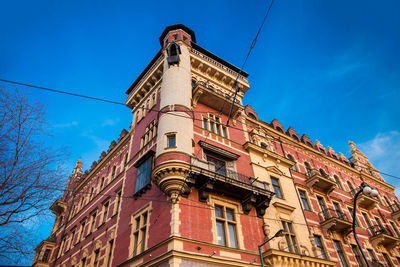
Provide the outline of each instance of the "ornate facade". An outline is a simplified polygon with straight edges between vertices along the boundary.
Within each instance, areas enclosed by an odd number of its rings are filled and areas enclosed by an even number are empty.
[[[365,251],[374,262],[400,264],[397,233],[400,206],[393,192],[394,188],[385,182],[363,154],[350,142],[352,156],[351,163],[340,153],[338,157],[330,147],[326,151],[319,142],[313,143],[304,135],[300,138],[291,126],[286,132],[277,120],[267,123],[259,119],[256,112],[249,106],[243,106],[242,98],[249,88],[248,74],[199,46],[192,30],[182,24],[166,27],[160,38],[161,49],[128,90],[126,104],[132,110],[133,118],[129,131],[123,130],[121,134],[89,169],[83,173],[82,162],[78,160],[67,186],[64,196],[53,204],[51,209],[57,216],[50,237],[37,246],[33,266],[168,266],[174,267],[199,266],[261,266],[258,247],[282,228],[284,233],[262,246],[262,256],[265,266],[349,266],[358,264],[359,257],[349,226],[353,194],[363,181],[380,191],[380,199],[375,199],[364,196],[360,199],[357,217],[359,234]],[[237,85],[240,89],[236,99],[231,99]],[[231,110],[231,126],[227,126],[227,117]],[[363,221],[364,215],[370,222]]]

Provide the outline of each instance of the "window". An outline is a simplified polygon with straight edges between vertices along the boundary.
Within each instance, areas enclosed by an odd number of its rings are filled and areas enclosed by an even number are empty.
[[[371,228],[372,226],[372,225],[366,213],[362,212],[362,215],[366,223],[367,227],[367,228]]]
[[[81,265],[79,266],[84,267],[86,264],[86,258],[82,258],[81,263]]]
[[[398,237],[400,237],[400,234],[398,229],[395,224],[391,221],[388,222],[391,224],[391,225],[397,236]]]
[[[307,162],[303,163],[305,164],[305,166],[308,177],[312,177],[312,169],[309,163]]]
[[[93,212],[91,215],[91,221],[90,226],[89,233],[93,233],[92,232],[95,228],[96,218],[97,212]]]
[[[343,187],[338,176],[336,175],[333,176],[337,186],[340,190],[343,190]]]
[[[89,201],[90,200],[92,200],[94,191],[94,187],[92,187],[90,191]]]
[[[97,267],[98,265],[99,256],[100,252],[100,249],[98,249],[94,251],[94,256],[93,267]]]
[[[48,262],[51,251],[50,249],[46,249],[44,253],[42,258],[42,262],[46,263]]]
[[[117,214],[119,211],[121,200],[122,192],[123,191],[119,190],[116,196],[116,201],[115,210],[114,214]]]
[[[329,177],[326,172],[322,169],[319,169],[319,170],[321,174],[321,176],[326,177],[324,178],[329,178]]]
[[[339,259],[342,267],[348,267],[348,266],[344,253],[341,243],[337,240],[333,240],[334,246],[335,248]]]
[[[128,161],[128,153],[126,153],[124,157],[123,169],[125,169],[127,165]]]
[[[138,168],[137,178],[136,185],[136,192],[137,192],[144,187],[150,182],[150,178],[151,168],[152,157],[150,157],[144,161]]]
[[[393,267],[393,265],[389,257],[386,253],[382,253],[383,256],[386,262],[389,267]]]
[[[267,149],[268,149],[268,145],[266,143],[262,142],[261,142],[260,146],[262,147],[260,148]]]
[[[376,222],[378,226],[382,229],[384,228],[382,223],[380,219],[378,217],[374,217]]]
[[[306,210],[311,211],[308,200],[306,193],[304,190],[298,190],[299,194],[302,204],[303,208]]]
[[[323,259],[327,259],[327,255],[325,249],[323,245],[321,236],[315,235],[314,234],[314,239],[317,249],[317,253],[318,253],[317,257],[321,257]]]
[[[75,231],[75,227],[73,231],[72,229],[71,236],[68,246],[67,250],[69,250],[74,243],[75,233],[76,229]]]
[[[108,201],[104,203],[103,206],[103,210],[102,223],[105,223],[107,219],[109,205],[109,201]]]
[[[254,114],[249,112],[247,115],[251,118],[255,120],[256,120],[256,118]]]
[[[79,231],[79,235],[78,242],[80,242],[83,238],[84,234],[85,222],[86,224],[85,220],[81,222],[80,230]]]
[[[359,266],[364,266],[364,263],[361,257],[358,247],[355,245],[351,245],[352,250],[355,256],[357,262]]]
[[[167,147],[170,148],[175,148],[176,146],[176,134],[167,134]]]
[[[279,127],[276,127],[276,130],[279,132],[284,133],[283,129]]]
[[[57,257],[60,257],[62,253],[64,247],[65,241],[65,237],[64,237],[61,242]]]
[[[377,259],[375,255],[375,254],[372,249],[367,249],[369,257],[370,257],[371,261],[377,261]]]
[[[294,162],[294,166],[293,164],[290,168],[290,170],[298,171],[297,169],[296,162],[292,155],[288,154],[287,157],[288,159]]]
[[[217,240],[219,245],[226,246],[233,248],[238,248],[237,232],[236,221],[236,217],[233,209],[223,206],[215,205],[216,231],[217,229]]]
[[[213,114],[209,114],[208,117],[203,117],[203,129],[207,130],[216,134],[224,137],[227,138],[227,131],[226,126],[223,125],[220,117],[217,116]]]
[[[387,204],[391,211],[392,213],[394,211],[392,206],[391,205],[391,204],[386,196],[384,196],[384,198]]]
[[[147,144],[156,136],[157,132],[157,126],[155,121],[153,121],[146,127],[146,131],[145,133],[142,137],[141,139],[140,148],[142,148]]]
[[[281,198],[282,199],[283,197],[282,192],[278,179],[274,178],[271,177],[271,181],[275,195],[277,198]]]
[[[354,212],[353,208],[349,207],[348,208],[350,214],[350,218],[354,219],[355,220],[355,225],[359,227],[360,226],[358,220],[357,221],[357,216],[356,214],[355,218],[353,218],[353,212]]]
[[[323,197],[319,196],[317,196],[317,200],[321,210],[321,212],[325,213],[323,214],[325,215],[327,208],[324,200]]]
[[[114,240],[113,239],[109,241],[108,244],[108,248],[107,261],[107,265],[105,266],[110,267],[111,265],[112,256],[113,250]]]
[[[100,191],[103,189],[104,183],[105,178],[103,176],[100,181],[100,185],[99,190]]]
[[[111,179],[114,179],[115,177],[116,172],[116,168],[115,164],[112,168],[111,177]]]
[[[147,228],[148,224],[149,213],[147,209],[145,212],[143,212],[134,218],[133,233],[133,256],[135,256],[141,253],[145,250],[147,239],[146,241],[148,226]]]
[[[335,202],[332,202],[338,218],[344,220],[342,219],[346,219],[344,214],[342,213],[339,203]]]
[[[354,188],[352,184],[351,185],[350,181],[347,181],[347,184],[349,188],[349,191],[354,194],[356,193]]]
[[[295,234],[293,230],[292,224],[291,222],[283,221],[282,220],[282,225],[286,241],[288,248],[291,253],[299,253],[299,252],[296,239]]]
[[[226,175],[226,162],[222,160],[218,159],[215,157],[208,155],[206,157],[208,162],[213,164],[215,167],[215,172],[221,175]]]

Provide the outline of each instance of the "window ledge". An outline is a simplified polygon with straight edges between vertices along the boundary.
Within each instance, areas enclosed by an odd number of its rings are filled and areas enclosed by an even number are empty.
[[[175,146],[173,147],[166,147],[163,149],[168,150],[172,150],[178,148]]]

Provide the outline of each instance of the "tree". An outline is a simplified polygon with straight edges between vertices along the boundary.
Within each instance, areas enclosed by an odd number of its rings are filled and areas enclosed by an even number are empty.
[[[20,89],[10,90],[0,87],[0,258],[15,262],[19,262],[22,256],[28,257],[32,255],[34,243],[30,242],[29,229],[39,216],[49,214],[48,208],[61,192],[54,190],[54,184],[60,185],[61,175],[59,168],[63,155],[60,150],[54,149],[46,143],[49,133],[45,119],[45,111],[44,106],[36,101],[31,101],[26,92]]]

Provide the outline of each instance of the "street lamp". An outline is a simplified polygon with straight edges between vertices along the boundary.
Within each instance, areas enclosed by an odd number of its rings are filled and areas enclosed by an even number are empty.
[[[260,258],[261,266],[264,267],[264,265],[262,255],[261,247],[267,243],[271,240],[282,235],[283,235],[284,231],[284,230],[281,229],[275,233],[276,234],[264,242],[262,244],[258,245],[259,254]]]
[[[361,246],[358,240],[358,239],[355,226],[356,218],[356,211],[357,207],[356,204],[358,196],[362,193],[363,194],[367,196],[373,197],[377,197],[378,195],[378,191],[372,188],[365,183],[362,183],[361,186],[360,190],[355,194],[354,198],[354,202],[353,207],[354,205],[353,214],[353,220],[352,224],[353,234],[356,241],[358,247],[368,267],[370,267],[365,255],[364,254]]]

